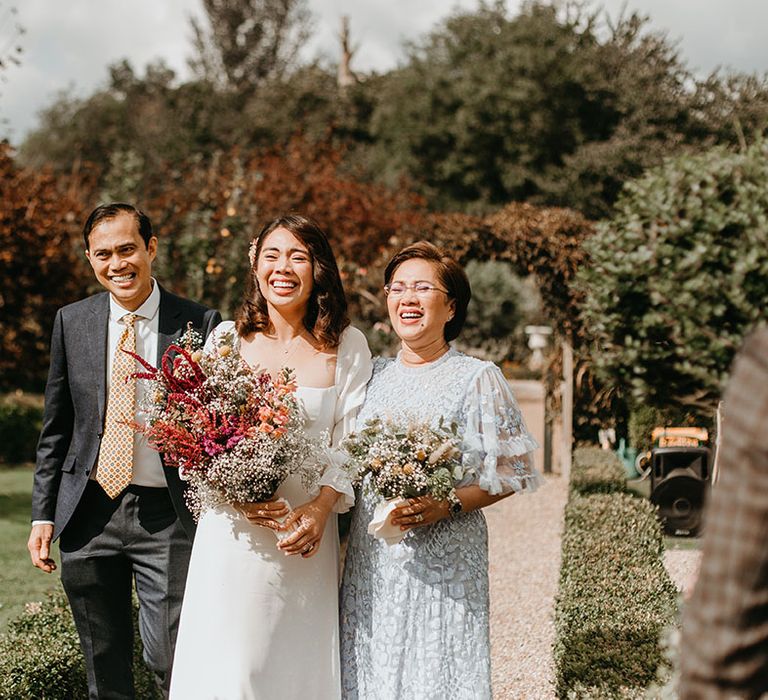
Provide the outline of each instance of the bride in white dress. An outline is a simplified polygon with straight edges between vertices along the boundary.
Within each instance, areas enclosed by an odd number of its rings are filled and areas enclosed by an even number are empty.
[[[175,653],[170,696],[174,700],[338,699],[340,695],[338,616],[339,545],[336,513],[349,509],[355,496],[346,473],[330,462],[323,475],[318,493],[308,494],[297,477],[289,477],[276,492],[294,508],[290,513],[281,501],[236,505],[224,503],[206,511],[199,521],[190,564]],[[311,221],[298,215],[283,216],[265,227],[250,248],[254,287],[242,308],[238,322],[223,322],[212,336],[237,328],[241,358],[252,367],[275,374],[283,367],[293,367],[298,385],[297,394],[306,416],[305,430],[311,435],[329,434],[332,449],[353,426],[371,371],[370,353],[363,333],[349,326],[345,299],[336,263],[324,233]],[[274,532],[285,514],[284,526],[290,534],[279,545]]]

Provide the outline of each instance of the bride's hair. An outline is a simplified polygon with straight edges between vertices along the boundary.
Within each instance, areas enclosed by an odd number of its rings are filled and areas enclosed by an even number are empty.
[[[285,228],[307,247],[311,257],[313,272],[313,286],[303,323],[325,350],[338,347],[342,332],[350,323],[347,311],[347,303],[337,263],[325,233],[312,219],[298,214],[288,214],[279,217],[267,224],[252,243],[250,251],[251,268],[245,296],[236,318],[237,333],[242,337],[251,333],[269,331],[271,326],[266,300],[262,294],[256,279],[255,271],[261,250],[268,235],[278,228]]]

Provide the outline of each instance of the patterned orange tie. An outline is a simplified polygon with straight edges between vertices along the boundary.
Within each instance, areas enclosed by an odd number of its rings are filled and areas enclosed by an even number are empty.
[[[136,379],[129,377],[135,369],[135,360],[123,350],[135,352],[135,314],[127,314],[123,318],[126,327],[121,336],[113,359],[104,433],[100,449],[96,479],[110,498],[115,498],[129,485],[132,475],[134,429],[130,425],[134,420]]]

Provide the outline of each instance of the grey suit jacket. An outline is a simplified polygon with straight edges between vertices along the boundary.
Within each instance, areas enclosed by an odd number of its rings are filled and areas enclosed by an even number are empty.
[[[104,427],[106,403],[106,364],[109,309],[109,293],[104,292],[61,308],[57,313],[52,334],[50,368],[46,387],[43,425],[38,445],[32,504],[32,519],[54,521],[54,539],[62,534],[81,498],[97,459]],[[178,339],[189,323],[206,337],[221,319],[218,312],[168,292],[160,287],[158,361],[169,345]],[[174,506],[190,538],[194,535],[194,523],[183,499],[184,485],[175,469],[165,467],[164,471]]]

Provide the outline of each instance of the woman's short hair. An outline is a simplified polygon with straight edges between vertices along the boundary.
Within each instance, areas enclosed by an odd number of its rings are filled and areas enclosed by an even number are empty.
[[[267,224],[252,243],[251,271],[244,300],[237,314],[236,326],[239,336],[245,336],[251,333],[268,331],[271,327],[266,300],[260,290],[255,271],[264,242],[269,235],[278,228],[285,228],[307,247],[313,266],[313,286],[303,324],[320,343],[323,348],[334,348],[338,346],[342,332],[350,323],[347,311],[347,303],[337,264],[326,235],[315,221],[299,214],[287,214],[279,217]]]
[[[471,295],[470,283],[462,266],[451,256],[445,251],[426,241],[419,241],[402,249],[391,258],[386,267],[384,274],[385,284],[389,284],[396,269],[407,260],[416,259],[421,259],[434,264],[436,268],[439,281],[455,304],[454,315],[445,325],[444,332],[445,340],[449,342],[458,337],[466,320],[467,310]]]

